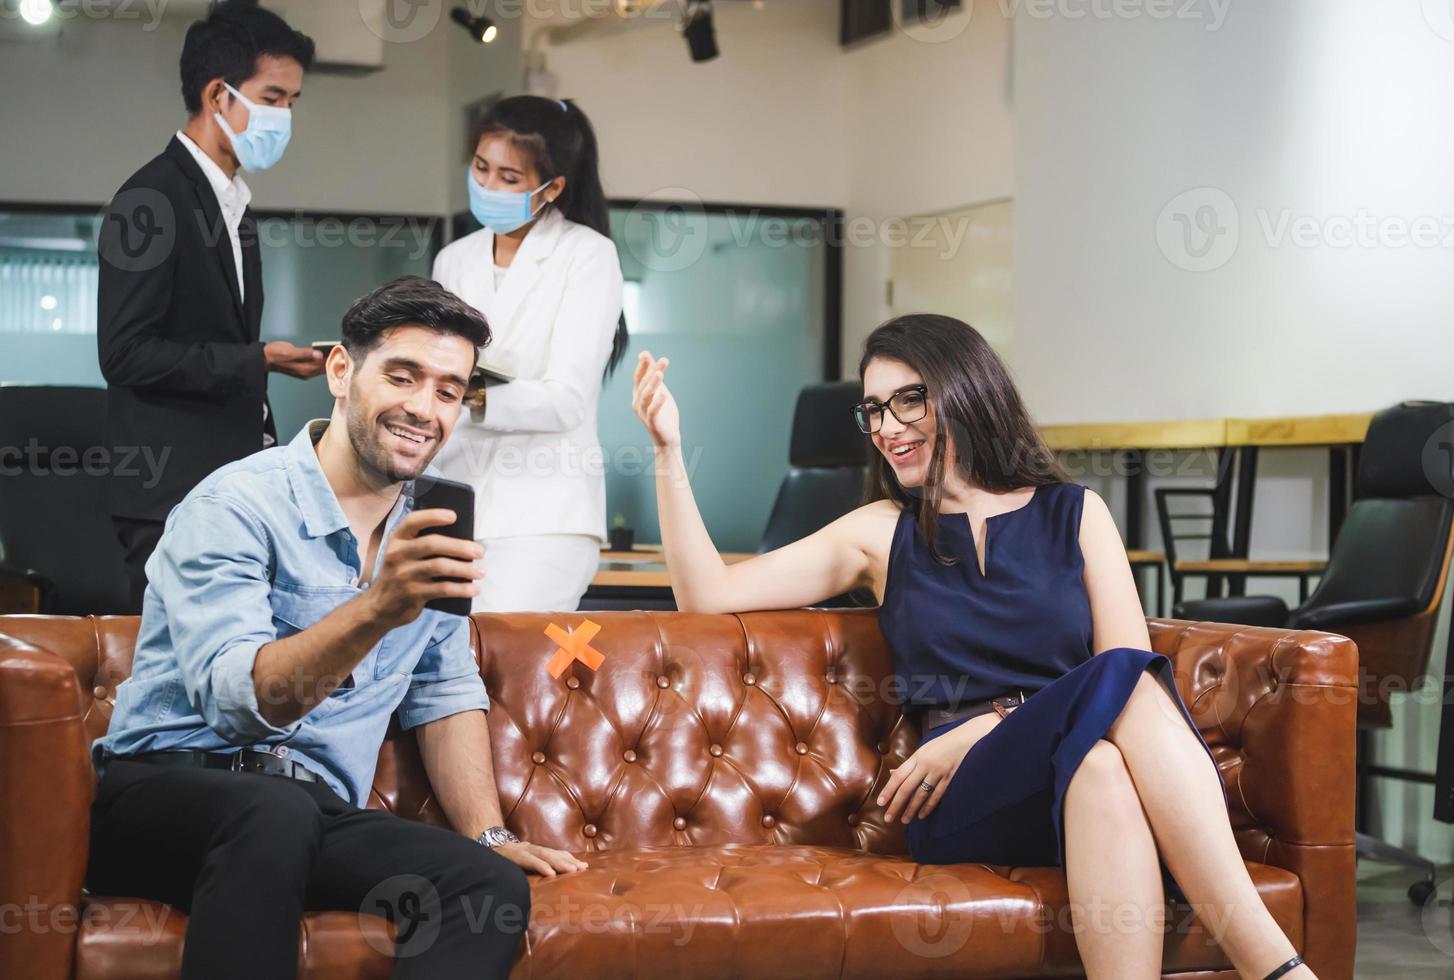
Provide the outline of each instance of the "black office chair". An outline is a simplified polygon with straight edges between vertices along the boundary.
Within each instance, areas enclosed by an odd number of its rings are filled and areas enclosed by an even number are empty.
[[[780,486],[757,552],[768,552],[811,534],[862,504],[867,468],[867,439],[854,425],[850,410],[863,396],[858,382],[834,382],[807,386],[800,392],[795,409],[790,448],[789,469]],[[821,605],[834,607],[872,604],[872,596],[849,594],[831,599]]]
[[[1367,757],[1367,731],[1393,727],[1388,696],[1395,690],[1408,692],[1428,671],[1436,623],[1454,551],[1454,403],[1406,402],[1375,415],[1358,459],[1354,501],[1339,532],[1320,583],[1308,599],[1290,612],[1280,598],[1269,596],[1237,596],[1181,602],[1172,612],[1176,618],[1334,632],[1352,638],[1360,649],[1359,693],[1360,760]],[[1425,859],[1362,833],[1358,835],[1358,853],[1419,868],[1428,876],[1410,889],[1410,897],[1420,905],[1434,892],[1434,865]],[[1372,775],[1407,778],[1405,773],[1360,763],[1360,799],[1365,815],[1371,802],[1368,780]]]
[[[80,387],[0,385],[0,546],[0,591],[10,598],[9,611],[29,611],[73,615],[127,613],[128,597],[122,557],[104,500],[104,485],[112,465],[124,461],[103,443],[106,390]]]
[[[807,386],[799,394],[794,415],[788,472],[782,481],[757,552],[770,551],[807,536],[860,505],[866,477],[867,439],[855,426],[851,416],[852,407],[863,398],[858,382],[834,382]]]

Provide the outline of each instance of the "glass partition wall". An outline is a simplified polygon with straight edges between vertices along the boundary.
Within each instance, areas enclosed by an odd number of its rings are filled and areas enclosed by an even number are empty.
[[[793,410],[803,385],[838,377],[840,297],[839,212],[649,201],[615,203],[610,221],[626,279],[625,311],[631,338],[627,359],[603,388],[598,427],[607,462],[608,524],[619,518],[636,531],[636,541],[660,541],[650,440],[629,406],[635,360],[641,349],[671,359],[667,381],[681,408],[685,459],[703,519],[720,551],[755,551],[787,465]]]
[[[796,396],[805,384],[838,376],[841,261],[838,212],[643,201],[613,203],[610,221],[626,278],[625,309],[632,342],[622,368],[604,384],[598,426],[606,460],[608,525],[618,517],[644,542],[660,541],[649,443],[629,404],[635,356],[643,349],[672,359],[669,381],[683,411],[686,458],[704,518],[720,550],[754,551],[788,462],[788,448]],[[97,237],[101,207],[0,207],[0,383],[104,386],[96,353]],[[396,275],[429,275],[445,223],[442,218],[262,212],[258,215],[266,300],[261,336],[300,343],[337,338],[341,315],[358,296]],[[281,439],[288,439],[309,418],[327,414],[332,402],[322,381],[299,381],[274,374],[268,383]],[[453,220],[457,234],[471,230],[467,215]]]
[[[0,207],[0,383],[103,386],[96,350],[97,239],[101,207]],[[336,339],[342,314],[356,298],[383,281],[404,274],[428,275],[442,237],[443,219],[435,217],[316,214],[296,212],[259,212],[258,219],[263,262],[265,304],[261,331],[263,340],[287,340],[304,346],[313,340]],[[310,418],[328,414],[332,401],[322,383],[304,382],[274,374],[269,376],[269,394],[280,438],[289,438]]]

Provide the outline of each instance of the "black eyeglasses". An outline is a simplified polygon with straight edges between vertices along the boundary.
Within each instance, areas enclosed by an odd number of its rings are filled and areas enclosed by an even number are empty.
[[[922,384],[908,386],[893,394],[886,404],[870,398],[852,407],[852,413],[858,427],[864,434],[872,434],[881,428],[884,410],[888,410],[901,423],[905,425],[922,420],[927,415],[927,387]]]

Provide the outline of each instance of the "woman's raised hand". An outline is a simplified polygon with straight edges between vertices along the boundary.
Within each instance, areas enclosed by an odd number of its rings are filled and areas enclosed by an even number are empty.
[[[674,398],[664,381],[664,375],[669,364],[669,358],[654,359],[649,351],[641,351],[635,370],[632,408],[643,423],[657,448],[679,447],[681,439],[679,411]]]

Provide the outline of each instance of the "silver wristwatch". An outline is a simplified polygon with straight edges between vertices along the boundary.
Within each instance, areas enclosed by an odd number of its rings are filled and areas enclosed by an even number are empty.
[[[487,848],[493,848],[505,844],[518,843],[520,839],[504,826],[496,826],[487,829],[478,836],[477,842]]]

